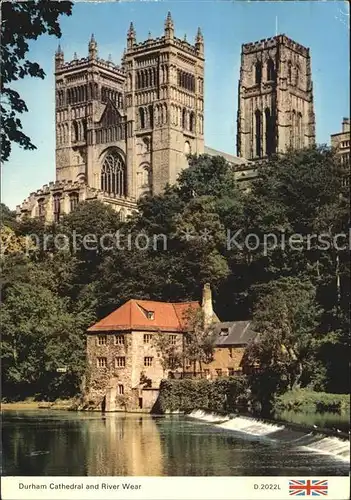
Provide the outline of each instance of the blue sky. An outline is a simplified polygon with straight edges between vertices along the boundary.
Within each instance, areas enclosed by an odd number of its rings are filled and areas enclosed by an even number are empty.
[[[93,32],[98,44],[99,56],[107,59],[110,53],[114,62],[119,63],[126,41],[126,35],[130,22],[134,22],[139,42],[147,37],[150,30],[153,36],[162,36],[165,17],[170,9],[175,25],[176,36],[182,38],[186,33],[188,41],[193,42],[198,26],[202,28],[205,41],[205,142],[209,146],[235,155],[236,142],[237,82],[238,84],[241,44],[276,35],[276,16],[278,20],[278,33],[284,33],[301,44],[310,48],[312,61],[312,72],[314,87],[317,143],[330,143],[330,134],[340,131],[343,116],[349,115],[349,37],[345,13],[349,12],[347,4],[340,1],[298,1],[272,2],[184,0],[170,1],[161,1],[155,2],[136,1],[112,2],[79,2],[74,5],[72,16],[61,19],[62,37],[60,42],[65,54],[65,61],[72,59],[75,51],[81,57],[86,57],[89,38]],[[12,209],[23,201],[29,194],[55,178],[54,87],[54,54],[59,40],[45,35],[30,45],[29,58],[40,63],[47,75],[45,80],[29,78],[17,83],[16,87],[27,102],[29,112],[22,116],[24,131],[29,134],[38,149],[34,151],[24,151],[14,145],[10,160],[3,165],[2,200]]]

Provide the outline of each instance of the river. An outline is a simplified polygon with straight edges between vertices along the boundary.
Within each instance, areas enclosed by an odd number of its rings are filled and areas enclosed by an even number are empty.
[[[2,440],[2,475],[41,476],[255,476],[327,475],[348,475],[348,464],[330,456],[315,453],[284,443],[269,443],[262,440],[251,440],[227,430],[219,429],[209,424],[192,420],[183,416],[155,416],[140,414],[111,413],[107,414],[41,410],[24,411],[4,410],[2,414],[3,433]]]

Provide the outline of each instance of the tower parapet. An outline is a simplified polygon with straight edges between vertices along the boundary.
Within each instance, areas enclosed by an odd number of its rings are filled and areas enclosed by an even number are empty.
[[[237,137],[237,155],[250,160],[257,160],[270,157],[273,153],[285,153],[289,148],[298,149],[312,146],[315,142],[315,120],[313,102],[313,87],[311,73],[311,62],[309,49],[300,45],[283,34],[255,42],[242,45],[240,74],[238,98]]]

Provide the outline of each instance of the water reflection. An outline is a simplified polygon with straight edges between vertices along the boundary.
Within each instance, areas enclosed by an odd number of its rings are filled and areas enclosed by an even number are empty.
[[[163,472],[160,436],[154,420],[148,416],[132,416],[124,414],[117,416],[113,414],[109,414],[100,420],[95,420],[93,426],[90,421],[84,422],[84,429],[85,444],[87,451],[87,475],[92,476],[107,475],[132,476],[160,476]]]
[[[298,449],[281,442],[273,444],[258,440],[246,439],[236,433],[180,417],[153,417],[149,415],[115,413],[103,415],[96,413],[53,412],[43,410],[22,412],[8,411],[3,412],[3,475],[132,476],[185,476],[276,475],[312,474],[319,475],[345,475],[349,472],[346,464],[325,456]]]

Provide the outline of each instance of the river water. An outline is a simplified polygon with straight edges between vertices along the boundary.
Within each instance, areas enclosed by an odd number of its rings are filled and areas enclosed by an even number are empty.
[[[140,414],[111,413],[107,414],[41,410],[24,411],[4,410],[2,416],[3,431],[2,442],[2,475],[38,476],[43,475],[56,476],[245,476],[338,475],[348,475],[348,464],[330,456],[314,453],[285,443],[270,443],[257,439],[248,439],[235,433],[180,416],[155,416]]]

